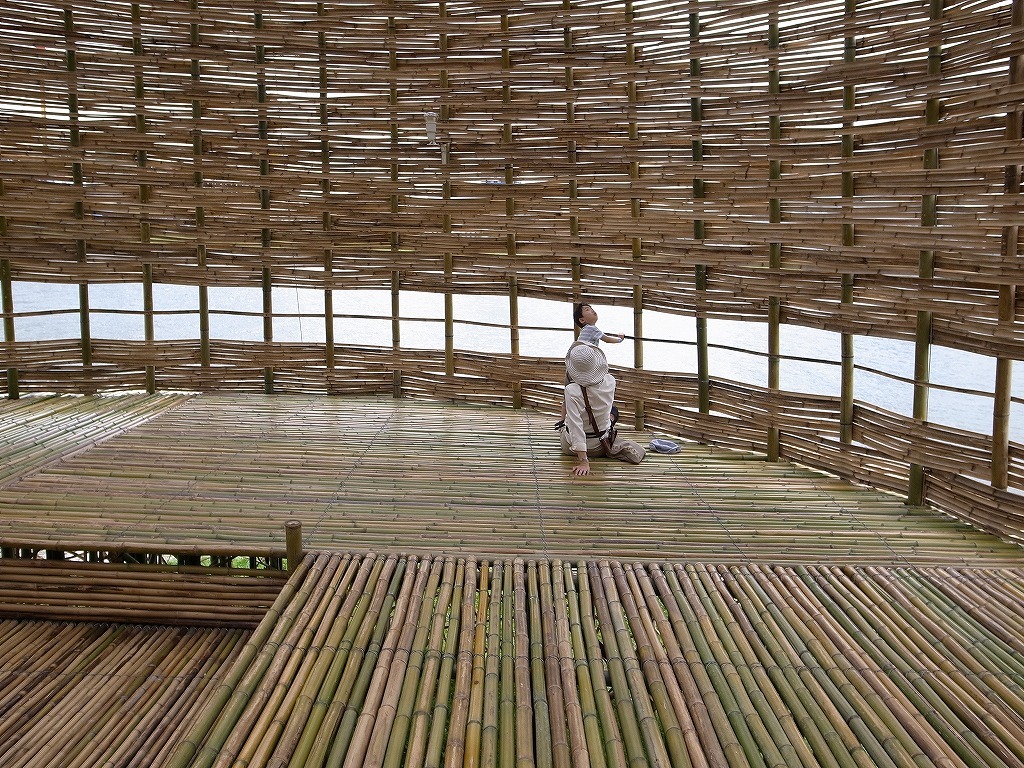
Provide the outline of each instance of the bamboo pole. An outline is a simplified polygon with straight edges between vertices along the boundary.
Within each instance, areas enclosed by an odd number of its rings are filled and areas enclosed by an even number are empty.
[[[548,687],[548,675],[545,663],[545,647],[541,600],[539,565],[534,559],[527,562],[527,591],[530,596],[529,632],[530,636],[530,671],[532,687],[532,703],[535,752],[538,768],[550,768],[555,765],[555,746],[556,736],[552,730],[550,708],[547,695]]]
[[[768,312],[768,361],[767,386],[774,393],[780,389],[780,351],[782,298],[774,295],[769,297]],[[778,62],[780,43],[778,9],[774,4],[768,11],[768,92],[770,103],[776,102],[781,94],[781,76]],[[782,178],[782,162],[779,158],[782,138],[782,123],[780,114],[773,112],[768,116],[769,130],[768,178],[769,184],[776,187]],[[781,456],[781,433],[777,423],[770,423],[766,440],[768,461],[778,461]],[[781,228],[782,218],[782,199],[772,194],[768,200],[768,216],[769,226],[775,225]],[[782,268],[782,242],[773,239],[768,243],[769,255],[769,269],[780,272]]]
[[[389,617],[389,626],[381,647],[381,652],[368,686],[350,743],[344,751],[334,749],[327,763],[344,765],[348,768],[363,766],[375,768],[381,766],[399,704],[419,619],[419,613],[430,574],[430,560],[419,561],[411,556],[393,613]]]
[[[1003,356],[998,356],[996,362],[995,390],[993,408],[991,483],[996,489],[1006,490],[1009,482],[1009,450],[1013,361]],[[1012,324],[1016,317],[1016,285],[1006,284],[999,287],[998,322]],[[1014,260],[1020,257],[1019,224],[1008,224],[1003,227],[1001,251],[1006,258]],[[1024,135],[1023,118],[1019,106],[1007,113],[1005,136],[1008,142],[1019,143]],[[1018,163],[1005,166],[1004,180],[1004,191],[1009,196],[1019,196],[1021,192],[1022,165]],[[1024,81],[1024,57],[1019,52],[1010,56],[1008,78],[1011,89]],[[1018,31],[1024,28],[1024,1],[1013,0],[1011,7],[1011,27]]]
[[[509,278],[510,349],[511,361],[513,368],[518,371],[520,359],[520,333],[518,277],[513,273]],[[522,381],[518,372],[512,384],[512,406],[517,409],[522,408]]]
[[[441,660],[437,690],[433,706],[429,737],[427,741],[424,764],[428,768],[437,768],[443,761],[449,721],[451,715],[452,687],[456,681],[455,670],[464,629],[463,610],[467,591],[472,591],[477,565],[475,561],[459,559],[455,576],[455,587],[450,604],[448,623]]]
[[[693,125],[694,135],[691,141],[691,159],[696,167],[703,163],[705,150],[702,123],[704,114],[701,57],[694,54],[700,41],[701,22],[699,0],[689,0],[687,13],[688,27],[688,40],[690,44],[689,77],[695,88],[690,98],[689,120]],[[707,289],[707,265],[697,264],[694,269],[695,291],[695,313],[697,348],[698,408],[701,415],[710,413],[710,386],[708,352],[707,319],[700,302]],[[693,219],[692,229],[693,239],[700,244],[706,237],[708,232],[702,208]],[[706,196],[705,181],[702,175],[695,175],[692,180],[692,194],[695,202],[701,205]]]
[[[429,636],[426,647],[422,655],[422,669],[419,679],[420,683],[413,710],[408,714],[409,720],[407,746],[403,746],[399,729],[399,737],[389,744],[384,763],[390,767],[398,764],[404,752],[407,768],[419,768],[424,765],[431,723],[431,705],[450,677],[441,674],[445,659],[446,630],[450,610],[463,567],[462,562],[457,563],[451,558],[445,558],[441,581],[429,627]],[[410,661],[410,671],[415,672],[416,657]],[[401,726],[403,722],[401,713],[398,722]]]
[[[340,765],[351,741],[361,705],[365,699],[387,629],[391,612],[397,600],[398,589],[405,574],[407,561],[397,556],[389,556],[380,571],[369,603],[362,610],[360,621],[346,637],[354,637],[344,659],[336,658],[329,676],[324,680],[314,708],[315,719],[306,722],[300,740],[288,757],[287,764],[290,768],[307,765]],[[277,768],[285,765],[285,752],[279,748],[280,760],[272,760],[271,766]]]
[[[606,662],[598,636],[598,623],[595,606],[595,599],[590,586],[590,572],[588,564],[580,560],[577,564],[578,587],[580,600],[579,610],[581,627],[593,692],[603,740],[603,754],[606,764],[611,766],[626,765],[626,759],[622,735],[616,717],[616,713],[606,680]],[[592,753],[599,754],[595,748]]]
[[[917,314],[915,348],[913,418],[921,422],[927,422],[930,375],[933,313],[929,310],[920,310]],[[925,123],[930,126],[939,124],[941,119],[942,102],[935,94],[942,76],[942,44],[929,45],[927,70],[930,87],[925,109]],[[911,505],[922,505],[926,492],[926,468],[918,462],[911,462],[908,500]],[[935,227],[938,223],[937,196],[933,191],[922,194],[920,219],[922,227]],[[918,277],[923,281],[931,281],[934,277],[935,251],[929,249],[920,251]],[[940,169],[940,157],[938,148],[929,147],[924,150],[923,165],[926,171]],[[930,0],[930,18],[933,23],[940,23],[944,15],[944,0]]]
[[[854,335],[845,331],[841,336],[840,441],[849,445],[853,440],[854,387],[855,374]],[[843,86],[844,133],[841,138],[842,157],[852,163],[855,154],[852,116],[857,108],[856,85],[849,83]],[[857,0],[845,0],[844,16],[845,32],[843,54],[843,62],[851,66],[856,62],[857,40],[853,32],[857,17]],[[843,170],[841,174],[841,191],[847,216],[852,219],[856,189],[854,173],[850,170]],[[841,303],[848,306],[854,302],[854,274],[844,273],[841,279]],[[841,229],[842,246],[852,248],[856,243],[856,224],[852,220],[843,222]]]
[[[443,764],[444,768],[457,768],[467,760],[473,760],[480,746],[471,733],[472,700],[474,695],[475,658],[478,650],[477,643],[482,641],[482,622],[478,611],[486,609],[486,599],[482,600],[478,610],[477,603],[477,591],[487,584],[488,563],[484,561],[479,564],[467,562],[460,614],[460,627],[454,673],[454,679]]]
[[[4,338],[6,342],[13,343],[16,339],[14,317],[14,305],[10,260],[3,257],[0,261],[0,305],[4,316],[3,320]],[[17,367],[7,367],[7,395],[10,400],[16,400],[20,397],[19,386],[19,375]],[[0,214],[0,237],[5,237],[7,233],[7,217]],[[0,199],[4,193],[3,179],[0,179]]]
[[[513,591],[513,611],[512,624],[514,635],[513,643],[514,663],[514,687],[515,717],[513,726],[515,742],[515,752],[518,764],[536,765],[538,761],[534,746],[534,737],[530,659],[531,649],[530,636],[531,616],[527,609],[528,599],[526,569],[523,558],[515,558],[512,567]],[[503,733],[500,738],[509,739],[508,735]]]
[[[286,540],[286,547],[288,566],[289,571],[295,570],[304,557],[302,541],[302,523],[298,520],[290,520],[285,524]]]
[[[320,564],[320,560],[307,559],[285,585],[276,601],[245,645],[232,671],[220,684],[202,712],[189,731],[178,743],[167,764],[168,768],[183,768],[187,766],[198,765],[200,760],[208,765],[212,756],[207,752],[205,757],[200,757],[200,753],[210,736],[216,722],[220,722],[223,710],[233,698],[234,692],[251,665],[258,665],[266,643],[271,643],[282,636],[283,629],[278,626],[278,619],[285,618],[282,627],[287,628],[288,621],[301,607],[303,600],[292,602],[293,598],[302,594],[300,586],[305,573]]]

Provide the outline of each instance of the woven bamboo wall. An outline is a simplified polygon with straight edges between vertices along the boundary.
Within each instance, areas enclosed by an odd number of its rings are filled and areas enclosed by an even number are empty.
[[[637,343],[634,368],[617,371],[624,406],[650,427],[712,443],[784,456],[928,501],[1009,536],[1021,532],[1024,447],[1008,442],[1011,361],[1024,359],[1024,333],[1016,306],[1020,253],[1024,15],[1021,0],[754,2],[350,2],[164,0],[49,3],[7,0],[0,9],[0,249],[7,393],[117,389],[373,392],[557,409],[559,361],[519,355],[519,302],[524,296],[634,307],[638,338],[643,310],[669,312],[702,326],[710,317],[749,320],[769,327],[768,377],[762,388],[711,378],[702,364],[692,375],[643,371],[643,345]],[[368,347],[333,336],[333,290],[358,288],[508,296],[510,355],[477,354],[454,347],[451,300],[446,300],[446,350]],[[927,423],[928,353],[933,343],[997,358],[992,437]],[[913,341],[917,350],[914,418],[888,413],[853,391],[854,341],[865,334]],[[789,323],[843,334],[843,388],[831,398],[780,389],[780,328]],[[23,280],[79,285],[80,338],[19,341],[13,287]],[[112,282],[142,285],[146,341],[109,340],[90,333],[89,286]],[[262,289],[263,342],[226,341],[210,335],[207,289],[220,285]],[[273,288],[324,290],[324,343],[275,342]],[[198,340],[156,340],[153,289],[160,284],[199,286]],[[437,115],[437,144],[428,142],[426,112]]]

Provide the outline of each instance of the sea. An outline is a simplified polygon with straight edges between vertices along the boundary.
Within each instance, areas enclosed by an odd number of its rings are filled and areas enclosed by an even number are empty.
[[[928,421],[991,436],[996,363],[993,357],[932,345]],[[888,411],[910,416],[913,409],[914,343],[909,341],[859,336],[854,339],[854,398]],[[841,378],[839,333],[784,324],[781,329],[780,388],[793,392],[839,396]],[[78,286],[16,281],[12,285],[16,340],[48,340],[77,338],[80,330]],[[765,323],[709,319],[708,325],[710,376],[765,387],[768,368],[768,329]],[[338,290],[333,294],[335,343],[390,348],[392,344],[391,292],[379,290]],[[505,354],[510,353],[510,309],[508,297],[454,295],[454,346],[465,351]],[[647,310],[642,315],[643,367],[655,371],[694,373],[697,368],[696,323],[694,318]],[[89,286],[90,328],[94,338],[133,340],[145,339],[141,284],[93,284]],[[520,355],[561,359],[572,340],[572,307],[566,303],[530,298],[519,298]],[[259,288],[213,287],[209,289],[211,338],[261,342],[263,338],[262,292]],[[321,290],[278,287],[273,290],[273,340],[277,342],[325,342],[324,296]],[[403,348],[444,350],[444,296],[403,290],[399,295],[400,343]],[[157,340],[199,339],[199,292],[196,286],[154,285],[154,331]],[[632,308],[595,304],[600,330],[610,334],[625,333],[624,343],[601,345],[612,366],[634,366],[634,321]],[[1024,362],[1014,361],[1010,431],[1012,441],[1024,443]]]

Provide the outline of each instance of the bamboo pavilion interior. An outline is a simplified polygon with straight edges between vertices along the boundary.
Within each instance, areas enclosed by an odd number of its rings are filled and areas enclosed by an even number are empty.
[[[1024,322],[1020,318],[1024,79],[1024,0],[5,0],[0,5],[0,707],[0,766],[558,766],[1024,766],[1024,436]],[[589,301],[628,338],[608,347],[624,431],[642,444],[664,436],[682,448],[632,466],[602,459],[589,477],[575,478],[551,428],[559,413],[573,303]],[[966,423],[946,407],[954,401],[979,416]]]

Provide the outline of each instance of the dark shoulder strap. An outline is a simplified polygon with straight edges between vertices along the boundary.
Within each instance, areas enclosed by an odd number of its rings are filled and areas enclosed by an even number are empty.
[[[614,440],[614,432],[609,430],[610,434],[606,434],[599,428],[590,403],[588,393],[586,387],[580,386],[584,401],[585,408],[592,426],[593,432],[600,435],[600,440],[607,454],[611,456],[611,447]]]

